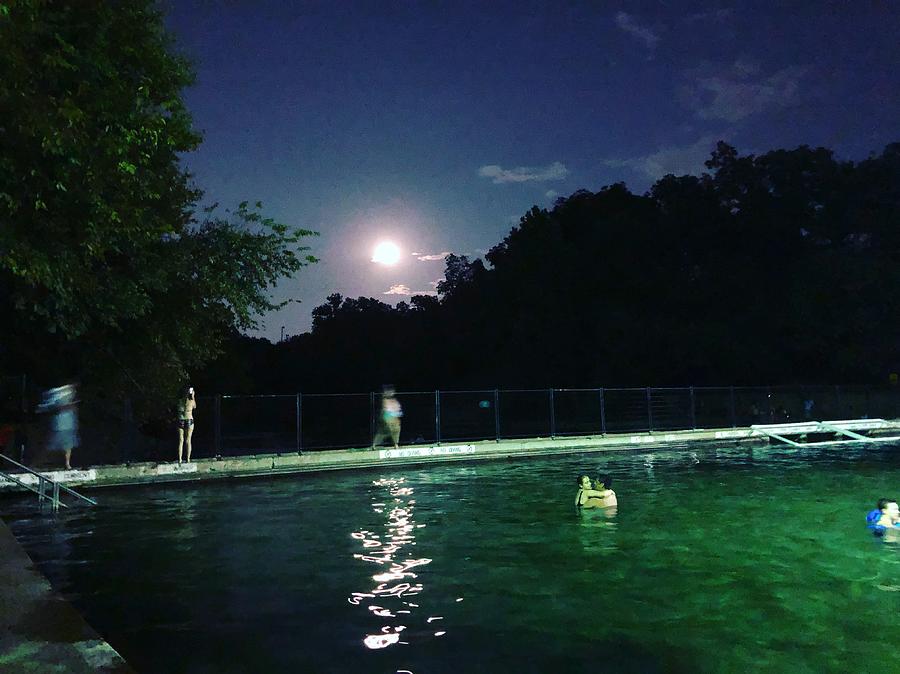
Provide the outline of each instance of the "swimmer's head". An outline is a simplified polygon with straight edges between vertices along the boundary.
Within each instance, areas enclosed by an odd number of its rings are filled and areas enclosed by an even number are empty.
[[[576,481],[578,486],[584,488],[590,488],[591,484],[590,477],[587,475],[580,475]]]
[[[395,394],[395,390],[393,386],[394,385],[384,385],[383,388],[383,396],[390,397],[394,395]]]
[[[900,521],[900,509],[896,500],[887,498],[883,498],[878,501],[877,506],[878,510],[884,515],[889,517],[893,523]]]
[[[612,477],[606,473],[605,475],[601,475],[595,478],[595,485],[599,485],[598,490],[600,486],[601,487],[607,489],[611,489],[612,485]]]

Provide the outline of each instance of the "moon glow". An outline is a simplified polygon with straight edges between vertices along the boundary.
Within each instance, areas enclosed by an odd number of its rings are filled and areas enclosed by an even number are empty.
[[[390,241],[382,241],[374,248],[372,259],[373,262],[389,266],[396,264],[400,260],[401,252],[397,245]]]

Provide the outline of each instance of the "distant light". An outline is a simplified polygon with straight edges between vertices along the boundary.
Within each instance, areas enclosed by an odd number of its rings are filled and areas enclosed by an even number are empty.
[[[383,241],[376,246],[373,252],[372,261],[381,264],[390,266],[396,264],[399,260],[401,256],[401,252],[399,247],[391,241]]]

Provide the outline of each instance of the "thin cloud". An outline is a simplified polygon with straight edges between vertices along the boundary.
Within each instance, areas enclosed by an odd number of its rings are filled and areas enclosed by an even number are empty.
[[[707,66],[686,72],[687,81],[679,91],[682,102],[700,118],[708,120],[724,120],[733,123],[768,110],[787,107],[797,102],[800,94],[800,81],[810,68],[803,66],[788,66],[768,76],[761,75],[757,64],[740,59],[723,71]]]
[[[397,284],[392,286],[381,294],[386,295],[413,296],[418,295],[437,295],[436,290],[411,290],[406,284]]]
[[[505,169],[498,165],[486,165],[479,168],[478,172],[479,176],[491,179],[494,184],[519,183],[534,181],[544,181],[561,180],[567,177],[569,172],[565,165],[559,162],[554,162],[546,167],[528,167],[522,166],[509,169]]]
[[[655,32],[650,27],[640,24],[633,15],[620,11],[615,15],[615,24],[622,30],[632,36],[642,41],[650,50],[654,50],[659,40],[659,35]]]
[[[705,168],[704,163],[709,157],[717,142],[721,138],[712,136],[705,136],[694,143],[686,146],[673,146],[662,148],[656,152],[645,156],[627,159],[613,159],[604,161],[605,165],[616,168],[627,167],[656,180],[668,174],[681,175],[689,174],[698,175],[704,172]]]
[[[555,199],[559,194],[557,191],[553,190],[549,190],[545,192],[545,197],[549,199]]]
[[[691,14],[684,18],[684,22],[689,24],[699,22],[704,22],[708,21],[715,22],[720,22],[730,17],[733,13],[733,8],[721,8],[715,10],[705,11]]]
[[[437,261],[445,259],[448,256],[452,254],[450,251],[446,251],[438,253],[433,254],[421,253],[417,252],[412,254],[414,256],[420,261]]]

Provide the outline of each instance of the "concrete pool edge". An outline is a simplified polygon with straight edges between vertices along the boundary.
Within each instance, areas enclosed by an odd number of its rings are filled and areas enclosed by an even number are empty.
[[[91,628],[78,611],[53,590],[49,582],[35,566],[32,560],[16,539],[4,521],[0,518],[0,603],[4,608],[0,622],[0,670],[7,672],[55,671],[60,672],[98,672],[122,674],[134,674],[132,670],[115,650]]]
[[[406,445],[398,449],[380,448],[364,448],[259,454],[198,459],[192,463],[156,462],[104,465],[69,471],[41,471],[44,475],[67,486],[85,488],[202,481],[231,478],[419,464],[516,458],[547,455],[646,449],[684,449],[686,444],[728,443],[732,444],[769,442],[750,428],[719,428],[669,431],[519,439],[485,440],[447,444]],[[0,492],[23,492],[22,487],[0,477]],[[878,431],[895,434],[900,432],[900,420],[890,420]]]

